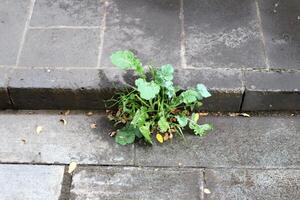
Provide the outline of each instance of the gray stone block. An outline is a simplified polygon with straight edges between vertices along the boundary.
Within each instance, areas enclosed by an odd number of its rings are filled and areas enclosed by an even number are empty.
[[[1,200],[9,200],[16,199],[29,200],[33,199],[38,200],[46,200],[50,199],[54,200],[59,198],[63,176],[64,170],[64,166],[49,166],[27,165],[6,165],[0,165],[0,184],[1,188],[0,197]]]
[[[200,187],[203,180],[201,170],[170,169],[136,168],[123,167],[125,168],[99,167],[86,167],[84,168],[79,168],[76,172],[73,178],[71,193],[71,200],[96,199],[101,199],[105,200],[114,199],[149,199],[158,200],[162,199],[167,200],[174,200],[172,199],[184,200],[188,199],[192,200],[201,199],[201,194]]]
[[[101,67],[108,67],[112,66],[109,59],[112,52],[119,50],[129,49],[135,52],[141,59],[144,64],[152,64],[158,66],[170,63],[177,67],[180,67],[180,24],[179,15],[180,5],[179,0],[115,0],[110,2],[107,11],[107,17],[106,30],[104,38],[104,46]]]
[[[200,123],[208,122],[213,124],[214,130],[203,137],[186,134],[184,140],[177,137],[172,141],[161,144],[156,144],[152,146],[136,145],[136,164],[143,166],[177,166],[210,167],[261,167],[265,168],[270,167],[299,167],[300,163],[299,145],[300,141],[300,135],[298,134],[300,130],[299,117],[275,117],[270,116],[266,117],[253,117],[249,118],[237,117],[207,117],[203,119],[200,118]]]
[[[83,67],[96,67],[97,63],[100,39],[99,29],[36,29],[34,30],[32,29],[28,31],[27,36],[21,56],[19,66],[40,67]]]
[[[287,169],[267,170],[243,169],[211,169],[205,171],[205,188],[208,188],[211,192],[211,194],[205,194],[205,199],[210,200],[224,200],[231,199],[248,200],[252,199],[277,200],[294,200],[299,199],[300,195],[300,170]]]
[[[28,7],[31,0],[2,0],[0,6],[0,61],[0,65],[14,65],[16,62],[18,52],[24,28],[28,13]]]
[[[261,35],[259,31],[259,22],[257,18],[255,2],[251,0],[244,0],[237,2],[229,0],[217,1],[219,0],[206,0],[202,1],[196,0],[186,0],[184,3],[184,24],[186,39],[186,47],[187,65],[195,67],[237,68],[246,68],[244,67],[261,68],[266,67],[265,64],[263,54],[263,44],[261,40]]]
[[[101,70],[99,69],[90,69],[86,70],[82,69],[16,69],[13,76],[10,81],[9,85],[11,97],[13,99],[15,107],[19,109],[98,109],[104,109],[104,100],[110,99],[116,88],[124,87],[124,84],[132,82],[130,72],[123,74],[120,70],[108,69]]]
[[[262,28],[264,33],[266,48],[267,55],[270,63],[270,68],[293,69],[300,69],[300,56],[299,52],[300,46],[300,19],[299,21],[300,13],[300,2],[297,0],[282,1],[272,0],[258,0],[259,4],[261,17],[262,21]]]
[[[73,110],[69,116],[60,115],[58,111],[36,113],[32,114],[20,111],[20,112],[3,113],[0,117],[0,127],[1,137],[5,138],[0,146],[0,162],[19,163],[60,163],[67,164],[74,161],[80,164],[84,164],[119,165],[117,164],[129,165],[133,164],[133,146],[123,146],[116,144],[114,140],[107,134],[113,129],[110,123],[106,120],[106,116],[96,114],[92,116],[87,116],[83,113],[77,113]],[[38,135],[36,131],[37,126],[42,126],[43,130]],[[89,126],[96,122],[97,128],[93,129]],[[64,126],[60,119],[65,119],[68,123]]]
[[[300,72],[258,72],[250,71],[245,73],[246,90],[242,110],[246,111],[263,110],[300,110]]]
[[[103,3],[99,0],[100,1],[91,0],[87,0],[83,1],[79,0],[37,0],[34,9],[30,24],[32,26],[100,26],[103,15],[104,10],[103,9]]]
[[[208,98],[203,101],[204,106],[200,108],[201,110],[218,111],[239,111],[243,96],[244,88],[242,81],[242,71],[234,69],[229,70],[225,69],[183,69],[181,70],[176,70],[174,81],[176,84],[184,88],[191,88],[195,87],[198,83],[202,83],[206,85],[212,94],[212,96]]]

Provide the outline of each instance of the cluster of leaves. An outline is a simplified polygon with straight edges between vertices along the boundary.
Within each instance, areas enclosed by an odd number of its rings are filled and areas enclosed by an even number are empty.
[[[149,65],[149,76],[147,76],[140,60],[130,51],[116,51],[111,56],[111,62],[120,69],[127,70],[132,70],[139,76],[135,81],[135,86],[131,86],[131,89],[120,92],[110,101],[114,102],[109,106],[117,106],[118,110],[114,111],[108,110],[108,118],[118,124],[122,124],[125,126],[118,130],[115,138],[116,142],[122,145],[131,144],[137,139],[143,138],[145,141],[152,144],[152,137],[155,133],[157,139],[160,143],[173,138],[173,134],[178,134],[183,136],[183,128],[188,127],[193,130],[194,134],[202,136],[213,127],[209,124],[198,125],[199,113],[192,112],[195,108],[202,105],[201,100],[211,96],[206,87],[202,84],[197,84],[196,88],[192,88],[184,91],[178,87],[173,85],[173,77],[174,69],[171,64],[164,65],[159,68],[154,68]]]

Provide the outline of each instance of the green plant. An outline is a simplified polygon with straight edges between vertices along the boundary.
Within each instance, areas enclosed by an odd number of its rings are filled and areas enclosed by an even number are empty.
[[[197,84],[196,88],[191,88],[185,91],[181,89],[173,84],[173,76],[174,70],[171,64],[164,65],[159,68],[154,68],[149,65],[149,75],[146,74],[141,62],[131,51],[116,51],[111,56],[111,62],[120,69],[127,70],[132,70],[139,76],[135,81],[135,86],[130,86],[130,89],[125,89],[117,94],[117,96],[108,101],[111,103],[109,108],[113,107],[117,107],[116,111],[107,110],[108,116],[110,120],[114,121],[116,125],[121,124],[126,125],[120,129],[116,133],[115,141],[122,145],[131,144],[137,139],[143,138],[146,142],[152,144],[152,135],[156,133],[156,138],[160,143],[173,138],[173,134],[176,133],[183,136],[183,128],[188,127],[193,130],[195,135],[203,136],[208,131],[212,129],[212,125],[208,124],[198,125],[199,113],[191,111],[202,105],[201,100],[211,96],[206,87],[202,84]]]

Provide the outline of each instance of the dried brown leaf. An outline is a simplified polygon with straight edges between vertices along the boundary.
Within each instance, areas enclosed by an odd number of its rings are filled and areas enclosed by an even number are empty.
[[[86,114],[87,116],[91,116],[95,113],[91,112],[87,112]]]
[[[97,124],[96,123],[92,123],[91,125],[90,123],[90,126],[92,129],[96,129],[97,128]]]

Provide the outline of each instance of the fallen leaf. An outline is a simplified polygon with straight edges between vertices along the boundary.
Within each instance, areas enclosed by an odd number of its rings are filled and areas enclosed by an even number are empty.
[[[161,134],[157,133],[159,134],[156,134],[156,138],[159,143],[163,143],[164,141],[164,139]]]
[[[117,132],[115,131],[113,131],[108,134],[112,137],[114,137],[115,136]]]
[[[206,194],[211,194],[211,192],[208,188],[204,188],[203,192]]]
[[[164,141],[167,141],[169,139],[169,135],[170,134],[166,133],[164,135]]]
[[[199,116],[206,116],[210,113],[206,112],[201,112],[200,111]]]
[[[91,125],[90,123],[90,126],[92,129],[96,129],[97,128],[97,124],[96,123],[92,123]]]
[[[77,163],[73,161],[69,164],[68,173],[72,174],[71,173],[76,169],[77,166]]]
[[[65,115],[66,116],[70,114],[70,110],[66,110],[68,111],[61,111],[60,113],[61,115]]]
[[[240,113],[239,116],[248,117],[250,117],[250,115],[246,113]]]
[[[67,121],[66,120],[62,118],[63,119],[58,120],[62,123],[64,124],[62,125],[66,125],[67,123]]]
[[[27,142],[25,139],[21,139],[21,140],[23,143],[24,144],[28,143]]]
[[[240,114],[238,113],[228,113],[229,116],[234,117],[238,116]]]
[[[93,112],[87,112],[86,115],[88,116],[92,116],[93,114]]]
[[[43,127],[41,126],[37,126],[36,129],[36,133],[39,134],[43,131]]]
[[[169,139],[172,139],[173,138],[173,134],[171,133],[169,133]]]

